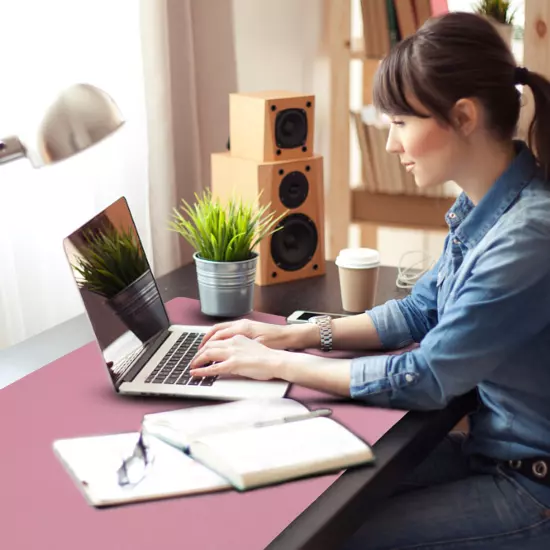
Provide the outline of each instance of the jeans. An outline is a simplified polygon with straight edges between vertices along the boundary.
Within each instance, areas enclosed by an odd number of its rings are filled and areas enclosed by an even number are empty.
[[[367,520],[340,550],[457,550],[550,550],[550,486],[544,486],[481,458],[467,456],[461,451],[466,435],[452,432],[432,453]]]

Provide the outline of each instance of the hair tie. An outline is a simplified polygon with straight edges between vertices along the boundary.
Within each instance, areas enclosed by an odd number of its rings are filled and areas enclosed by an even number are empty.
[[[529,76],[529,71],[527,68],[523,67],[516,67],[515,69],[514,76],[514,80],[516,84],[520,84],[523,85],[527,84],[528,74]]]

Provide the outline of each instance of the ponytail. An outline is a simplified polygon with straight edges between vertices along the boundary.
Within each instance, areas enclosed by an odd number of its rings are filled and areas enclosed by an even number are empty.
[[[550,181],[550,81],[538,73],[530,71],[526,71],[523,79],[525,84],[529,86],[533,94],[535,105],[533,118],[529,126],[528,133],[528,142],[530,149],[536,154],[537,159],[543,170],[546,179]]]

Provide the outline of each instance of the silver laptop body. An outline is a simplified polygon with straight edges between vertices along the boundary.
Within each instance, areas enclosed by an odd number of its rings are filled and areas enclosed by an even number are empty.
[[[122,197],[64,239],[64,249],[87,314],[103,356],[110,379],[116,391],[122,394],[181,396],[205,399],[232,400],[249,398],[282,397],[286,394],[289,384],[283,381],[258,381],[237,377],[191,377],[187,368],[209,326],[193,326],[171,325],[155,279],[152,273],[126,199]]]

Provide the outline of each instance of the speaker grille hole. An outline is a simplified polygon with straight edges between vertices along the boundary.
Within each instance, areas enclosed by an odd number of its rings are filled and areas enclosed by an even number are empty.
[[[276,265],[282,269],[288,271],[295,271],[304,267],[312,258],[316,250],[318,242],[318,234],[313,220],[304,214],[296,213],[283,218],[277,226],[282,228],[273,234],[271,240],[271,255]]]
[[[294,171],[287,174],[282,180],[279,189],[279,197],[282,204],[287,208],[291,209],[296,208],[302,204],[307,198],[309,190],[309,185],[308,180],[302,172]]]
[[[308,133],[308,124],[306,112],[304,109],[289,108],[291,109],[285,109],[277,113],[275,124],[275,141],[278,147],[282,149],[290,149],[302,146],[306,141]]]

